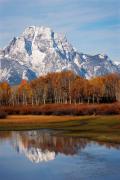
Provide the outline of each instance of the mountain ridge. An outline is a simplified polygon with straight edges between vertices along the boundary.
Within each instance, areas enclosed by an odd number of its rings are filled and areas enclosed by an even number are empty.
[[[62,71],[71,70],[77,74],[88,79],[97,76],[104,75],[110,73],[120,73],[120,65],[117,65],[111,61],[107,55],[99,54],[93,56],[88,54],[80,53],[70,44],[65,35],[56,33],[50,28],[41,26],[39,27],[35,26],[31,26],[26,28],[24,32],[18,37],[14,37],[10,43],[4,49],[0,49],[0,82],[5,80],[12,84],[19,84],[23,78],[29,81],[38,77],[46,74],[50,72],[58,72]]]

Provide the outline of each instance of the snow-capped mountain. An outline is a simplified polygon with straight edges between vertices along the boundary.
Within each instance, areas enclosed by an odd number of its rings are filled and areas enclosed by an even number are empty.
[[[119,70],[120,72],[120,64],[117,65]]]
[[[0,61],[0,67],[1,65],[0,72],[0,81],[4,81],[8,80],[9,83],[13,85],[16,84],[20,83],[22,78],[23,79],[31,80],[36,78],[36,76],[35,72],[34,72],[26,66],[24,65],[22,65],[17,61],[13,59],[5,58],[1,58]]]
[[[100,54],[92,56],[90,55],[80,54],[81,59],[83,60],[81,64],[81,66],[84,70],[85,72],[85,77],[89,79],[90,78],[97,76],[99,76],[111,73],[120,73],[120,69],[119,68],[116,64],[111,61],[107,55],[104,55]]]
[[[42,27],[31,26],[31,27],[26,28],[24,32],[18,37],[14,37],[12,41],[4,49],[0,49],[0,81],[7,80],[11,84],[17,84],[22,80],[20,79],[25,79],[30,80],[45,74],[49,72],[58,72],[66,70],[71,70],[80,75],[87,78],[90,78],[94,76],[102,75],[115,72],[120,72],[120,68],[111,61],[108,56],[99,54],[94,56],[84,54],[77,51],[66,39],[65,35],[56,33],[49,28],[40,26]]]

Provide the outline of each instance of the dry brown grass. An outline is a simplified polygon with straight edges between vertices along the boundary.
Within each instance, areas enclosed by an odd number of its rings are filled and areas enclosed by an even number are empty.
[[[56,122],[69,121],[75,119],[73,120],[78,120],[81,118],[77,116],[44,116],[40,115],[42,116],[34,115],[18,115],[20,116],[16,115],[11,115],[13,116],[9,116],[5,119],[7,120],[1,121],[0,120],[0,124],[15,123],[29,123],[27,122],[32,123],[39,123],[37,122],[41,123]]]

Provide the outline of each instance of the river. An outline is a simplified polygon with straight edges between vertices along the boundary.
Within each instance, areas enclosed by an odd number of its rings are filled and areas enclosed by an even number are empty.
[[[77,138],[69,137],[65,137],[53,131],[43,130],[36,130],[32,131],[21,131],[23,132],[8,131],[0,132],[0,180],[120,180],[120,145],[118,144],[103,143],[91,141],[86,139]]]

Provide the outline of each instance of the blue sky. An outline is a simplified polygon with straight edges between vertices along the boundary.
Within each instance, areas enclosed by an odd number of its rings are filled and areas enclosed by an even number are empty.
[[[77,49],[81,52],[90,54],[94,54],[101,53],[108,54],[110,58],[116,61],[120,61],[120,0],[0,0],[0,46],[1,48],[8,44],[9,41],[15,36],[19,36],[20,32],[21,34],[27,26],[35,25],[40,26],[42,25],[51,27],[55,31],[65,33],[68,39],[73,45]]]

